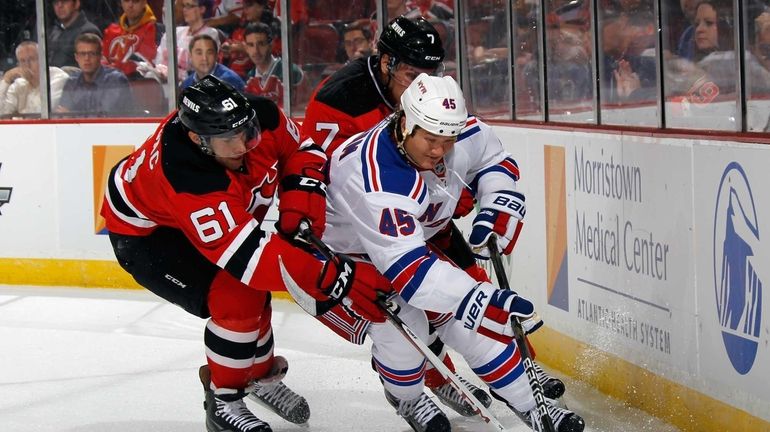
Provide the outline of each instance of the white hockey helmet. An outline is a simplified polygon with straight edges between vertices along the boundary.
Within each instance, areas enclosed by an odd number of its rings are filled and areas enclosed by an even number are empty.
[[[411,134],[415,125],[419,126],[432,134],[443,136],[457,136],[464,127],[468,116],[462,91],[454,79],[450,76],[438,77],[421,73],[409,86],[401,96],[401,106],[406,116],[406,134]]]

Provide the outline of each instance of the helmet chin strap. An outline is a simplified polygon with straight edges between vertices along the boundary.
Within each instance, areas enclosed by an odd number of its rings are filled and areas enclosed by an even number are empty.
[[[410,165],[419,171],[425,171],[425,169],[421,168],[417,162],[414,159],[408,152],[405,147],[405,143],[407,136],[400,126],[400,115],[397,121],[394,130],[396,136],[396,140],[397,150],[406,161]]]

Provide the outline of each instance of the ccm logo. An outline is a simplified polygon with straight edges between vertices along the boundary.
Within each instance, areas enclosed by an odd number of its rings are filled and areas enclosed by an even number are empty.
[[[173,283],[178,286],[182,288],[186,288],[186,284],[183,283],[169,274],[165,274],[165,278]]]
[[[299,185],[303,187],[314,188],[318,188],[325,192],[326,188],[326,185],[321,181],[308,177],[302,177],[299,182]]]
[[[483,291],[478,291],[474,298],[469,310],[466,316],[464,323],[464,327],[472,330],[477,327],[476,322],[483,309],[484,300],[488,297]]]
[[[348,262],[345,261],[343,270],[338,277],[329,295],[331,298],[338,299],[344,296],[345,292],[345,288],[348,284],[353,271],[353,269]]]

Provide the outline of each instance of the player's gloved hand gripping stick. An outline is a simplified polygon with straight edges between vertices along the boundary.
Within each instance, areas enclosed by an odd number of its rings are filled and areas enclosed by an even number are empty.
[[[430,349],[397,315],[397,306],[388,301],[386,293],[380,293],[376,302],[384,312],[387,319],[412,345],[417,350],[423,354],[426,358],[442,376],[448,380],[452,385],[473,407],[478,415],[487,423],[494,427],[496,431],[504,432],[508,431],[499,421],[446,366]],[[306,224],[300,227],[299,233],[323,254],[327,260],[335,260],[337,255],[321,240],[310,231],[309,226]]]
[[[528,346],[525,339],[525,332],[518,318],[514,316],[511,319],[516,342],[520,350],[524,365],[525,370],[531,387],[532,388],[537,410],[542,428],[542,432],[556,432],[553,422],[548,413],[545,398],[541,384],[537,377],[536,371],[534,365]],[[499,288],[506,290],[510,290],[510,288],[498,248],[498,244],[496,235],[492,234],[486,243],[490,254],[491,261],[498,281]]]

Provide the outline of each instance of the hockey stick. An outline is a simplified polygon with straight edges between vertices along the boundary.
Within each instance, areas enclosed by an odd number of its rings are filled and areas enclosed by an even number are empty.
[[[498,431],[503,432],[507,431],[499,421],[448,368],[430,349],[393,311],[389,302],[383,297],[378,297],[377,304],[385,313],[387,319],[405,338],[408,342],[430,362],[433,366],[471,405],[479,416],[487,423],[491,425]],[[334,252],[320,239],[311,232],[307,224],[303,222],[300,226],[300,235],[309,242],[328,260],[333,260]]]
[[[543,432],[556,432],[553,422],[548,412],[542,385],[538,379],[530,351],[525,339],[525,333],[519,320],[515,317],[511,319],[516,342],[520,350],[523,361],[525,371],[532,389]],[[487,246],[490,252],[490,257],[500,289],[511,290],[507,278],[499,251],[497,245],[497,238],[493,233],[487,242]]]

